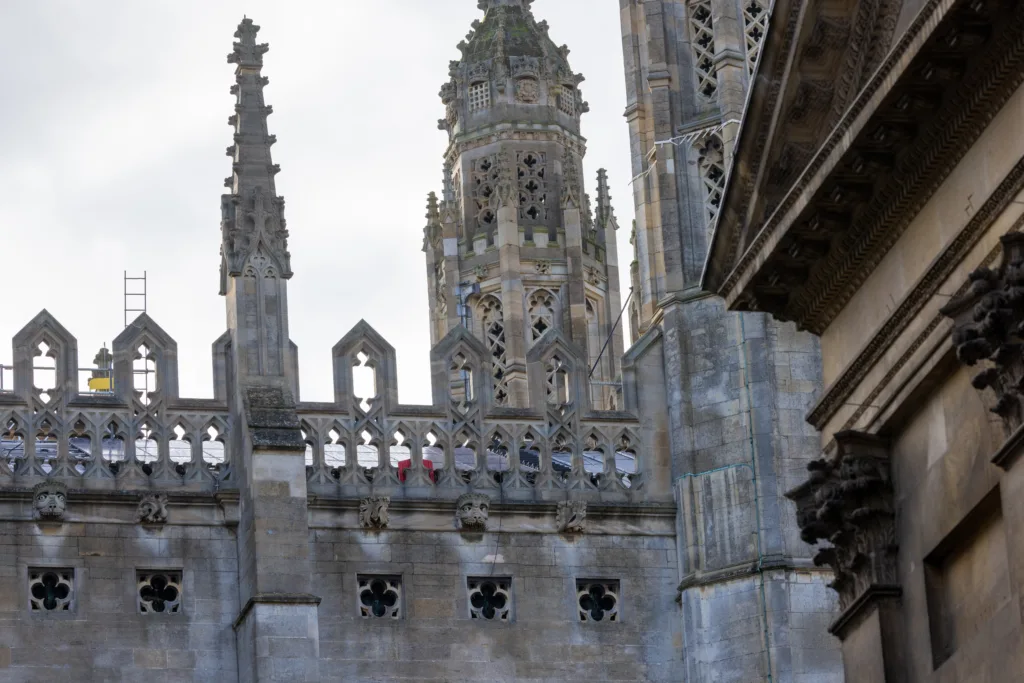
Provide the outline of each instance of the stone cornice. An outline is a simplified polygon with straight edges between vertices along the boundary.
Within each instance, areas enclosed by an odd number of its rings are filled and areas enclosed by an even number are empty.
[[[910,60],[924,44],[927,38],[937,29],[938,21],[930,21],[932,13],[938,14],[949,9],[951,0],[929,0],[876,73],[814,156],[782,202],[760,228],[754,239],[745,250],[737,263],[731,265],[733,270],[723,282],[712,273],[708,273],[708,283],[724,295],[737,289],[742,274],[757,257],[773,233],[779,229],[780,224],[790,224],[785,219],[788,211],[804,193],[814,189],[811,182],[824,180],[823,170],[830,171],[835,166],[834,151],[846,142],[847,135],[864,127],[870,115],[881,103],[891,84],[893,73],[898,77],[909,69]],[[753,190],[749,187],[746,199]],[[773,35],[770,30],[768,40]],[[839,153],[847,151],[845,147]]]
[[[237,631],[255,605],[260,604],[314,606],[319,606],[322,600],[320,596],[302,593],[260,593],[250,597],[232,624],[233,630]]]
[[[896,341],[949,277],[995,220],[1012,204],[1015,198],[1024,188],[1024,158],[1023,156],[947,247],[937,257],[883,324],[808,413],[807,421],[820,431],[839,408],[845,403],[871,370],[892,348]],[[1010,231],[1019,231],[1024,225],[1024,214],[1016,220]]]
[[[451,161],[466,151],[504,140],[533,142],[538,141],[557,142],[570,145],[577,156],[585,156],[587,139],[557,124],[503,123],[478,129],[470,133],[460,134],[448,146],[444,155],[445,159]]]
[[[1024,424],[1013,432],[992,458],[991,462],[1004,470],[1009,470],[1019,458],[1024,449]]]
[[[829,628],[829,632],[842,640],[845,636],[849,627],[856,623],[868,608],[884,600],[900,600],[902,596],[902,587],[894,585],[873,585],[866,591],[839,616]]]
[[[1008,16],[976,15],[970,4],[935,1],[932,13],[923,12],[863,91],[719,289],[733,308],[764,310],[820,334],[898,238],[911,217],[918,212],[986,127],[993,111],[997,111],[1024,79],[1024,71],[1019,65],[1024,53],[1024,45],[1017,38],[1024,23],[1024,9],[1013,7]]]
[[[692,588],[702,587],[750,576],[769,571],[793,571],[832,574],[830,569],[816,566],[811,559],[786,557],[770,563],[765,562],[760,565],[756,560],[743,562],[710,571],[696,571],[684,576],[676,590],[681,593]]]
[[[844,422],[840,429],[844,430],[857,428],[859,421],[868,409],[876,406],[875,402],[912,360],[928,340],[945,324],[953,325],[943,313],[937,312],[927,324],[908,345],[904,351],[888,368],[885,374],[865,397],[859,401],[857,408]],[[1001,252],[1001,248],[996,246],[978,263],[978,267],[987,267],[994,263]],[[950,298],[959,297],[968,290],[970,282],[965,280]],[[821,416],[822,425],[828,420],[843,403],[833,405],[831,414]],[[1015,222],[1013,229],[1018,231],[1024,228],[1024,215]],[[849,387],[851,392],[862,381],[870,368],[865,368],[863,376]],[[825,449],[825,453],[831,453],[836,445],[831,441]]]

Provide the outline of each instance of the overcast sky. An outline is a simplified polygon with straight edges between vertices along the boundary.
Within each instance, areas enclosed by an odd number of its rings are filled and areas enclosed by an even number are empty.
[[[220,194],[231,164],[224,150],[231,142],[233,66],[226,63],[235,27],[245,13],[263,28],[258,37],[272,47],[265,59],[270,132],[276,135],[277,191],[285,196],[294,276],[289,286],[291,336],[299,348],[302,400],[332,400],[330,349],[362,317],[397,347],[401,402],[426,404],[430,401],[426,278],[422,242],[426,193],[440,190],[441,158],[447,139],[435,126],[444,113],[437,94],[472,20],[480,16],[476,0],[304,0],[275,1],[3,0],[0,4],[0,246],[4,311],[0,319],[0,364],[11,364],[10,338],[45,307],[79,340],[80,366],[90,365],[96,350],[123,330],[122,271],[149,272],[149,314],[178,342],[181,395],[212,397],[210,345],[225,329],[224,301],[218,294]],[[618,7],[612,0],[535,0],[534,14],[549,21],[552,40],[571,47],[570,64],[587,77],[581,88],[592,109],[582,120],[589,147],[584,167],[592,195],[598,167],[607,167],[619,222],[620,270],[627,275],[632,252],[627,240],[633,217]]]

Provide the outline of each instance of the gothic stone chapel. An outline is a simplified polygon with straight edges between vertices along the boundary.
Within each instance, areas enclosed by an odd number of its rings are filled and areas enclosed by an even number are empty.
[[[479,0],[480,13],[440,89],[447,138],[440,194],[430,193],[423,245],[428,277],[433,401],[429,406],[398,403],[395,349],[363,321],[332,349],[335,394],[332,403],[301,402],[287,304],[292,265],[282,199],[276,192],[263,69],[267,48],[250,18],[240,23],[228,61],[234,65],[231,170],[221,204],[221,288],[229,329],[211,331],[214,399],[179,396],[176,342],[145,313],[132,322],[96,360],[88,390],[78,383],[82,363],[75,337],[44,309],[14,337],[12,383],[0,386],[0,682],[463,682],[842,683],[844,650],[828,632],[849,594],[803,540],[791,492],[820,455],[820,439],[803,419],[822,387],[818,339],[772,317],[768,302],[745,314],[726,310],[738,300],[704,292],[701,277],[712,225],[734,201],[724,185],[748,91],[755,86],[770,11],[767,0],[620,0],[634,181],[632,348],[623,345],[615,216],[606,172],[599,171],[592,200],[583,176],[582,81],[527,0]],[[849,42],[862,70],[884,53],[893,0],[821,0],[808,4],[807,17],[825,7],[839,18],[806,32],[806,52],[828,56]],[[780,151],[786,179],[807,159],[800,136]],[[372,396],[355,393],[356,373],[372,374]],[[795,98],[816,113],[820,86]],[[938,56],[934,73],[942,80],[950,62]],[[614,3],[594,0],[594,10],[614,12]],[[997,0],[952,3],[940,3],[1002,7]],[[868,191],[853,180],[841,190]]]

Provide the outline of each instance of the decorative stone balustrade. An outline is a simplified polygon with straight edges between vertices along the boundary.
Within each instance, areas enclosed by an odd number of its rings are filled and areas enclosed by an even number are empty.
[[[395,350],[365,322],[361,322],[333,348],[334,403],[299,403],[298,411],[306,453],[308,492],[318,497],[355,498],[378,495],[402,498],[455,498],[472,490],[510,501],[558,501],[568,496],[612,503],[635,501],[645,494],[644,441],[636,415],[622,411],[593,411],[589,405],[588,365],[583,352],[552,329],[528,353],[531,409],[494,406],[491,355],[465,328],[454,329],[431,351],[433,405],[398,404]],[[213,344],[215,399],[189,399],[178,396],[176,343],[144,313],[113,341],[111,368],[98,367],[93,374],[114,379],[103,391],[81,391],[77,341],[45,310],[14,338],[14,389],[0,392],[0,487],[29,488],[42,479],[56,479],[75,489],[127,491],[152,490],[210,492],[235,488],[232,463],[245,441],[235,432],[234,387],[229,385],[230,341],[226,335]],[[371,396],[357,396],[356,369],[373,376]]]

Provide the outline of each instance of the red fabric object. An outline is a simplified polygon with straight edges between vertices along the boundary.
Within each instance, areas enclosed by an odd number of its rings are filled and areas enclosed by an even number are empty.
[[[410,468],[412,463],[411,459],[399,461],[398,466],[398,477],[401,483],[406,480],[406,470]],[[431,479],[436,482],[436,475],[433,471],[434,467],[433,462],[429,460],[422,460],[424,467],[431,472]]]

